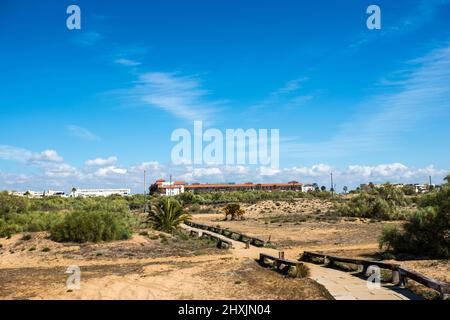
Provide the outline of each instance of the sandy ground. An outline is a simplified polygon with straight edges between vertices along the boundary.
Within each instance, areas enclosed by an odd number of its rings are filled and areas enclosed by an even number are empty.
[[[92,245],[59,244],[46,239],[45,233],[33,234],[31,240],[21,240],[21,236],[17,235],[8,240],[1,239],[0,270],[0,299],[7,299],[286,299],[330,299],[331,297],[323,287],[310,279],[298,279],[286,278],[272,271],[260,267],[253,259],[231,255],[229,251],[216,249],[214,244],[202,240],[174,241],[167,242],[145,236],[134,236],[131,240]],[[66,283],[68,276],[65,272],[72,264],[81,268],[81,290],[67,290]]]
[[[246,212],[244,221],[224,221],[224,213],[198,214],[193,214],[193,221],[200,223],[227,228],[241,232],[248,235],[257,237],[266,241],[271,240],[277,249],[282,250],[292,256],[299,256],[302,251],[314,251],[349,257],[378,258],[379,249],[378,242],[383,227],[390,224],[401,225],[403,222],[382,222],[365,219],[335,217],[330,211],[332,203],[326,200],[312,199],[301,199],[295,202],[279,201],[263,201],[255,204],[242,206]],[[413,260],[395,262],[434,278],[443,281],[450,282],[450,260]],[[220,212],[216,207],[212,212]]]
[[[270,270],[262,268],[246,254],[241,256],[226,250],[218,250],[214,244],[205,240],[183,239],[150,231],[148,235],[136,235],[130,240],[96,244],[61,244],[49,240],[46,233],[31,233],[31,239],[23,239],[21,234],[8,239],[0,239],[0,299],[330,299],[329,293],[324,288],[312,280],[286,278]],[[333,206],[329,201],[303,199],[293,202],[264,201],[254,204],[243,205],[246,211],[245,221],[223,221],[223,214],[213,213],[193,214],[193,220],[204,224],[217,225],[271,241],[276,249],[285,251],[287,256],[294,259],[307,250],[352,257],[376,257],[378,249],[378,239],[384,224],[400,224],[400,222],[379,222],[349,218],[344,220],[327,212]],[[450,282],[450,265],[448,260],[400,261],[401,264],[440,280]],[[81,289],[68,291],[66,287],[67,267],[75,264],[81,268]],[[219,206],[202,206],[202,212],[220,212]]]

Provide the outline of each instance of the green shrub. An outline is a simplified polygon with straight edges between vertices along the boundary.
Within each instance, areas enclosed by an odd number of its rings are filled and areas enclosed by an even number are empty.
[[[6,221],[2,219],[0,219],[0,237],[10,238],[13,234],[19,233],[23,231],[23,229],[20,225],[9,223]]]
[[[402,231],[392,227],[384,229],[380,239],[380,247],[397,254],[403,253],[410,254],[441,258],[450,258],[450,186],[448,185],[439,190],[425,196],[420,203],[422,206],[427,205],[411,215],[405,224]]]
[[[66,214],[60,222],[52,226],[50,233],[52,239],[59,242],[95,242],[128,239],[131,234],[129,226],[129,222],[126,215],[120,213],[104,211],[77,211]]]
[[[346,203],[337,203],[336,212],[342,216],[347,216],[383,220],[395,220],[404,219],[411,213],[403,207],[410,203],[404,196],[402,191],[389,184],[386,184],[381,187],[375,187],[371,188],[366,191],[362,191],[352,198]]]

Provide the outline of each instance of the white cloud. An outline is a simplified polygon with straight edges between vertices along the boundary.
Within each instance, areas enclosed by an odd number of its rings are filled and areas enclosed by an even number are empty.
[[[53,178],[64,178],[73,177],[78,175],[78,170],[74,167],[70,165],[64,163],[56,165],[52,166],[51,166],[46,169],[44,173],[47,176]]]
[[[80,34],[79,34],[74,38],[74,42],[81,45],[86,46],[93,46],[99,42],[102,38],[101,34],[100,34],[96,32],[84,32]]]
[[[387,25],[383,25],[382,29],[377,32],[371,32],[367,30],[358,35],[350,44],[344,53],[352,53],[357,50],[362,46],[378,39],[389,39],[413,32],[420,28],[432,19],[441,6],[450,4],[450,0],[421,0],[416,8],[414,8],[414,12],[410,13],[408,16],[396,19],[396,23]],[[413,6],[409,7],[413,9]]]
[[[88,166],[105,166],[115,164],[117,161],[118,160],[116,156],[112,156],[105,159],[101,158],[97,158],[92,160],[88,160],[84,163]]]
[[[141,164],[133,166],[130,169],[131,172],[137,172],[141,173],[145,170],[158,171],[164,170],[165,166],[156,161],[151,161],[149,162],[142,162]]]
[[[120,58],[115,60],[115,63],[126,66],[136,66],[141,65],[141,63],[137,61],[129,59],[124,58]]]
[[[268,167],[263,166],[259,168],[259,174],[262,176],[273,176],[281,172],[279,169]]]
[[[68,125],[67,124],[66,129],[69,133],[71,135],[75,137],[90,141],[99,140],[99,137],[97,136],[87,129],[76,125]]]
[[[224,101],[213,100],[209,98],[210,92],[204,89],[200,80],[197,76],[189,75],[180,75],[176,73],[154,72],[148,72],[140,75],[134,86],[129,89],[117,90],[112,93],[120,95],[126,101],[127,105],[133,104],[142,105],[142,104],[158,108],[167,112],[178,118],[192,121],[196,120],[211,121],[214,114],[220,111]]]
[[[159,178],[168,179],[171,174],[173,180],[184,180],[188,182],[250,182],[257,183],[286,182],[294,180],[306,183],[316,182],[320,185],[330,186],[330,173],[333,172],[334,181],[337,185],[337,190],[341,190],[344,185],[354,188],[360,184],[369,182],[380,183],[390,182],[395,183],[422,183],[428,181],[428,177],[432,176],[433,182],[441,184],[449,169],[436,168],[432,165],[417,168],[400,163],[390,163],[374,165],[354,164],[341,168],[336,168],[330,165],[321,163],[308,166],[296,166],[285,168],[275,169],[268,167],[244,166],[206,166],[202,167],[184,166],[174,166],[153,161],[149,161],[127,167],[118,167],[112,164],[104,167],[86,166],[79,169],[69,164],[62,162],[62,158],[53,150],[48,150],[38,153],[10,146],[0,146],[0,159],[13,160],[24,166],[38,168],[38,172],[23,174],[18,174],[0,171],[0,189],[7,189],[24,190],[31,189],[42,190],[55,187],[69,191],[72,186],[91,188],[96,187],[131,187],[134,192],[142,192],[143,184],[143,171],[147,169],[147,186]],[[110,157],[101,161],[90,160],[94,163],[102,164],[116,159]],[[31,161],[33,157],[40,160]]]
[[[340,125],[337,134],[328,140],[311,143],[286,143],[281,146],[281,150],[284,155],[295,154],[300,154],[305,158],[333,157],[348,156],[356,153],[384,150],[393,144],[396,138],[408,134],[415,129],[415,125],[430,119],[449,115],[450,103],[450,44],[445,47],[437,49],[424,56],[408,63],[409,69],[401,73],[401,79],[396,79],[394,88],[384,88],[383,92],[391,92],[378,95],[358,106],[354,115],[348,120]]]
[[[0,145],[0,159],[7,160],[16,161],[24,163],[37,164],[43,164],[47,162],[63,162],[63,158],[54,150],[45,150],[39,153],[33,152],[29,150],[17,147],[6,145]]]
[[[123,168],[118,168],[114,166],[109,166],[107,167],[98,169],[95,173],[95,176],[100,177],[105,177],[111,174],[123,175],[127,173],[127,169]]]
[[[333,167],[323,164],[316,164],[309,167],[294,167],[290,169],[286,169],[290,172],[294,172],[293,173],[302,175],[310,177],[318,177],[326,175],[328,175],[333,171]]]
[[[30,151],[25,149],[7,145],[0,145],[0,159],[6,160],[10,160],[22,162],[25,162],[31,158],[32,154]]]
[[[277,109],[275,110],[286,109],[291,109],[299,107],[304,105],[315,98],[314,94],[304,92],[300,92],[303,84],[309,80],[307,77],[300,78],[288,81],[285,85],[273,91],[269,94],[267,98],[254,105],[250,109],[259,113],[264,109],[270,110]]]
[[[276,96],[290,94],[290,93],[298,91],[301,87],[302,83],[306,82],[309,79],[306,77],[302,77],[304,78],[300,78],[288,81],[284,86],[276,90],[269,95]]]
[[[63,162],[64,159],[60,156],[58,154],[55,150],[46,150],[40,153],[33,154],[30,159],[31,162]]]

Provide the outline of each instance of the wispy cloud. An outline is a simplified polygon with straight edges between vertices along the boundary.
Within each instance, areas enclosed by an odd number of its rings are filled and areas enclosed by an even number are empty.
[[[21,162],[25,162],[29,160],[32,157],[33,153],[28,150],[21,148],[16,147],[7,145],[0,145],[0,159],[5,160],[9,160]]]
[[[115,60],[115,63],[118,64],[125,66],[137,66],[141,65],[141,63],[137,61],[129,59],[124,58],[120,58]]]
[[[450,0],[421,0],[418,5],[414,10],[414,12],[403,18],[398,19],[397,22],[389,25],[382,22],[382,28],[378,31],[371,31],[367,30],[356,37],[349,45],[345,53],[351,53],[363,46],[375,40],[383,38],[384,39],[389,39],[410,33],[420,28],[428,22],[433,20],[432,19],[439,8],[441,6],[450,4]],[[383,8],[382,8],[382,21],[384,21]]]
[[[85,128],[75,125],[68,125],[65,127],[71,136],[90,141],[100,140],[100,138],[89,130]]]
[[[93,46],[97,44],[102,38],[102,34],[95,32],[83,32],[75,36],[74,41],[77,44],[84,46]]]
[[[306,77],[303,77],[295,79],[289,81],[279,88],[276,89],[268,94],[268,97],[250,107],[250,110],[260,112],[261,110],[276,107],[277,110],[286,109],[290,109],[299,107],[314,99],[314,94],[309,92],[302,92],[303,87],[304,83],[310,80]]]
[[[173,115],[178,118],[191,121],[196,120],[202,120],[208,122],[213,121],[213,117],[223,108],[225,101],[212,99],[209,91],[203,88],[201,80],[197,76],[191,75],[181,75],[177,73],[155,72],[149,72],[140,75],[132,88],[113,91],[119,95],[130,103],[141,105],[145,105],[161,109]]]
[[[282,152],[286,154],[294,153],[303,157],[312,158],[324,156],[340,156],[349,155],[358,152],[381,149],[389,145],[396,137],[414,129],[414,125],[423,120],[432,117],[439,117],[450,110],[450,50],[450,45],[436,49],[423,57],[407,63],[408,70],[402,72],[401,78],[388,81],[382,88],[386,93],[375,96],[367,102],[357,106],[355,114],[347,121],[341,124],[337,134],[329,140],[316,143],[288,143],[281,145]]]

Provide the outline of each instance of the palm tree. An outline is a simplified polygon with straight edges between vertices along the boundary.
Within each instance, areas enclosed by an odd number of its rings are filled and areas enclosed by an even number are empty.
[[[175,230],[183,221],[188,220],[191,216],[183,210],[182,206],[176,199],[169,197],[165,197],[160,199],[156,204],[152,205],[149,214],[149,218],[155,229],[160,231],[171,232]]]
[[[450,173],[443,179],[446,180],[449,185],[450,183]]]
[[[346,194],[348,190],[348,188],[349,187],[345,186],[343,188],[344,193]]]

